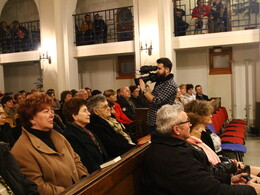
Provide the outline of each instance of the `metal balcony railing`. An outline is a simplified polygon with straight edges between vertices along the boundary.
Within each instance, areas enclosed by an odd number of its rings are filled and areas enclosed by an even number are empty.
[[[7,25],[7,26],[4,30],[1,25],[0,27],[0,53],[9,53],[26,51],[37,50],[40,44],[40,23],[39,19],[34,21],[23,22],[19,24],[22,27],[15,28],[11,25]]]
[[[122,41],[133,40],[134,34],[133,6],[129,6],[127,7],[123,7],[112,9],[97,11],[78,14],[73,15],[74,19],[75,39],[74,43],[78,46],[82,45],[97,44],[102,43]]]
[[[174,32],[175,36],[212,33],[221,32],[234,31],[259,28],[260,24],[259,9],[259,0],[211,0],[205,4],[203,0],[199,1],[193,0],[186,1],[186,5],[183,0],[174,0]],[[199,3],[199,5],[196,4]]]

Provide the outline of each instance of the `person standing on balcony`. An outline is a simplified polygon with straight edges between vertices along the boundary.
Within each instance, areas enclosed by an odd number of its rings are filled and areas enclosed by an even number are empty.
[[[83,32],[84,32],[84,42],[87,44],[93,44],[94,42],[93,24],[93,21],[92,23],[91,18],[89,14],[86,14],[85,16],[85,20],[83,21],[82,22],[80,30]]]
[[[192,17],[190,26],[191,34],[198,34],[198,30],[200,29],[202,33],[203,34],[208,33],[208,24],[210,13],[210,6],[204,4],[202,0],[197,0],[197,6],[193,9],[192,13]]]
[[[12,29],[12,33],[14,44],[15,50],[16,52],[21,51],[27,51],[29,48],[29,32],[25,27],[21,26],[19,22],[17,21],[13,21],[12,24],[13,28]]]
[[[105,43],[107,42],[106,38],[107,30],[107,26],[105,22],[99,14],[96,14],[95,17],[94,24],[94,28],[95,42],[98,43]]]
[[[212,33],[213,32],[226,32],[228,29],[228,18],[227,9],[226,5],[221,1],[223,0],[214,0],[213,3],[213,4],[211,7],[211,17],[210,24]]]
[[[2,20],[0,27],[0,43],[2,51],[2,53],[6,53],[10,52],[11,46],[11,29],[4,20],[3,22]]]

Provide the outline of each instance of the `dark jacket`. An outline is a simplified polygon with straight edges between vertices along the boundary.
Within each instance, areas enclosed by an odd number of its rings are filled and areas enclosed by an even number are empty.
[[[34,182],[30,181],[20,172],[19,167],[15,159],[12,154],[8,151],[7,147],[1,143],[0,146],[0,175],[2,176],[6,183],[11,189],[14,193],[16,195],[25,195],[23,194],[30,195],[38,195],[37,186]]]
[[[202,96],[199,96],[197,93],[196,95],[196,100],[204,100],[209,101],[209,99],[207,95],[202,94]]]
[[[14,144],[16,140],[15,140],[13,136],[13,132],[14,130],[10,127],[9,123],[5,123],[5,124],[0,126],[0,141],[7,143],[8,143],[11,148]]]
[[[253,187],[245,185],[231,185],[223,183],[223,181],[227,181],[225,174],[221,179],[221,174],[213,175],[210,171],[211,167],[203,150],[197,146],[191,145],[183,140],[172,137],[156,134],[152,134],[151,142],[152,142],[144,160],[143,170],[144,168],[142,184],[143,182],[143,189],[146,194],[212,194],[210,195],[217,194],[256,194],[256,193]],[[218,178],[220,178],[222,183]]]
[[[70,143],[74,150],[80,157],[83,164],[83,165],[87,167],[89,173],[91,173],[98,169],[99,169],[99,165],[100,165],[108,160],[108,157],[106,152],[101,142],[97,136],[91,131],[95,137],[99,144],[100,148],[100,151],[99,148],[98,147],[91,138],[89,134],[85,132],[81,129],[75,125],[68,123],[66,124],[66,128],[64,131],[64,135],[66,138]],[[100,152],[101,149],[102,153]]]
[[[116,132],[105,120],[98,116],[94,114],[91,116],[90,124],[87,125],[87,128],[91,129],[99,138],[101,141],[107,152],[111,157],[115,157],[119,156],[128,151],[134,147],[134,145],[129,144],[127,140],[121,135],[116,133]]]
[[[135,120],[135,111],[133,107],[131,107],[131,106],[128,102],[124,97],[119,97],[117,101],[117,103],[119,103],[121,107],[123,112],[129,119],[134,120]]]
[[[133,96],[130,97],[130,101],[132,101],[132,102],[135,106],[137,108],[148,108],[148,103],[146,99],[141,95],[140,95],[136,98]]]

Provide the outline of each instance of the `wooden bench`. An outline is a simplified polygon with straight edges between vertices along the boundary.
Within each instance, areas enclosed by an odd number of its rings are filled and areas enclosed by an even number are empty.
[[[119,194],[128,195],[139,194],[140,190],[141,179],[142,173],[142,165],[145,154],[149,146],[149,143],[136,147],[121,156],[121,160],[120,161],[101,170],[101,168],[90,175],[90,176],[83,179],[76,183],[72,186],[65,190],[61,195],[84,194],[104,194],[108,195],[111,194],[115,195]]]

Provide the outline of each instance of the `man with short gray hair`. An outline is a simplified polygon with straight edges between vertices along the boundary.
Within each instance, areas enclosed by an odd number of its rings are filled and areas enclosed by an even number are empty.
[[[165,105],[160,108],[157,113],[156,125],[157,127],[156,132],[152,133],[151,138],[151,144],[149,150],[147,151],[143,166],[143,193],[148,194],[256,194],[255,189],[258,191],[257,185],[250,181],[245,185],[229,185],[232,184],[246,183],[242,177],[246,174],[240,174],[233,176],[228,175],[221,172],[210,172],[212,168],[203,150],[199,147],[188,143],[186,139],[190,137],[190,122],[187,115],[178,105],[174,104],[175,105]]]

